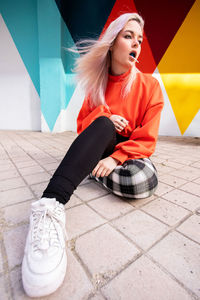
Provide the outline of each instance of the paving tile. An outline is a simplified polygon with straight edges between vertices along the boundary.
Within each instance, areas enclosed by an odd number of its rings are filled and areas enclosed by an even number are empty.
[[[86,201],[100,197],[105,195],[109,193],[104,187],[97,183],[93,182],[90,182],[92,183],[82,185],[77,188],[74,193],[76,195],[82,200]]]
[[[23,162],[23,163],[31,161],[30,160],[30,156],[25,154],[24,152],[23,155],[20,156],[12,157],[12,159],[17,166],[18,167],[20,166],[18,164]]]
[[[155,165],[158,172],[158,174],[165,174],[171,172],[175,171],[173,170],[175,169],[167,166],[166,166],[162,163],[163,164],[156,163]]]
[[[200,168],[200,161],[194,163],[192,163],[191,166],[196,168]]]
[[[33,166],[38,165],[35,161],[29,158],[28,160],[24,161],[15,162],[16,166],[19,168],[24,168]]]
[[[10,179],[11,178],[15,178],[20,176],[17,170],[15,169],[10,169],[12,170],[2,171],[1,170],[0,176],[0,180]]]
[[[195,183],[200,184],[200,177],[195,180],[194,181]]]
[[[147,249],[150,247],[164,235],[169,229],[169,227],[149,216],[143,212],[137,210],[130,213],[123,217],[119,218],[119,219],[112,222],[112,224],[127,236],[138,245],[143,249]]]
[[[22,178],[18,177],[19,178],[15,178],[3,180],[0,181],[0,192],[20,187],[25,186],[25,184]]]
[[[199,170],[195,168],[189,166],[185,166],[185,167],[179,170],[175,170],[173,173],[173,175],[190,181],[195,179],[199,177]]]
[[[82,201],[74,195],[72,195],[70,199],[65,205],[65,209],[68,209],[80,204],[82,204]]]
[[[200,243],[200,215],[193,215],[189,218],[176,229],[181,232],[195,241],[199,243]]]
[[[170,201],[174,203],[182,206],[192,211],[196,211],[194,210],[200,207],[200,201],[199,197],[193,195],[189,193],[176,189],[174,189],[174,190],[162,196],[162,198],[163,198]]]
[[[0,192],[0,199],[1,199],[0,203],[0,207],[4,207],[13,204],[25,201],[25,200],[29,200],[34,198],[34,197],[31,191],[26,187],[20,187],[22,188],[18,188],[2,192]]]
[[[174,162],[170,160],[165,160],[162,164],[165,166],[171,167],[175,169],[179,169],[183,168],[184,164],[185,163],[179,164],[181,163]]]
[[[168,300],[189,300],[193,299],[178,283],[171,279],[169,275],[165,274],[162,270],[147,258],[143,256],[133,263],[126,269],[101,289],[106,298],[110,300],[131,300],[135,299],[142,300],[157,300],[161,299]]]
[[[134,209],[133,208],[130,204],[129,204],[118,197],[115,196],[111,194],[109,194],[105,196],[100,198],[101,199],[94,200],[89,203],[90,206],[104,217],[109,220],[110,219],[112,219],[124,214]]]
[[[117,271],[121,269],[126,264],[134,259],[139,253],[135,246],[133,245],[127,240],[119,233],[110,226],[106,224],[84,235],[77,239],[75,249],[78,254],[91,273],[94,280],[98,278],[98,282],[102,282],[109,278],[113,277]]]
[[[67,250],[68,262],[66,275],[62,285],[57,291],[52,294],[48,296],[39,298],[39,299],[58,300],[64,300],[68,299],[72,300],[87,299],[89,295],[93,290],[93,287],[90,281],[86,275],[83,269],[74,257],[70,250]],[[21,275],[21,271],[19,267],[18,269],[11,271],[11,280],[13,291],[14,289],[15,300],[25,300],[30,298],[25,295],[22,284]]]
[[[126,200],[129,204],[136,208],[137,208],[141,207],[147,203],[151,202],[152,201],[158,197],[155,195],[153,195],[147,198],[139,199],[130,200]]]
[[[38,157],[35,157],[35,159],[39,164],[44,165],[52,163],[56,163],[57,161],[57,160],[51,157],[40,157],[42,158]]]
[[[21,222],[29,221],[29,218],[31,210],[31,202],[33,201],[26,201],[28,202],[21,203],[4,208],[3,211],[5,220],[8,226],[13,226]]]
[[[180,189],[184,190],[185,191],[200,197],[200,184],[195,183],[191,182],[188,183],[180,187]]]
[[[188,159],[188,156],[186,160],[183,159],[182,154],[181,157],[182,158],[178,157],[171,158],[171,161],[173,161],[181,164],[188,165],[188,166],[193,163],[192,161]]]
[[[173,226],[175,225],[188,215],[191,213],[189,212],[183,208],[178,206],[163,199],[159,198],[146,205],[142,208],[144,211],[155,217],[159,219],[165,223],[171,226]]]
[[[5,286],[4,279],[3,277],[0,277],[0,299],[5,300],[9,299],[9,297],[7,293],[6,292]]]
[[[32,185],[37,183],[44,182],[50,180],[51,176],[50,174],[49,176],[49,174],[45,172],[40,172],[42,173],[38,173],[31,175],[25,175],[23,176],[26,181],[29,185]]]
[[[66,211],[66,218],[67,222],[66,226],[69,239],[73,238],[81,234],[82,234],[91,229],[102,224],[106,221],[91,209],[85,205],[80,205],[67,210]]]
[[[167,174],[159,176],[159,181],[169,185],[177,188],[178,187],[186,183],[187,183],[187,181],[183,179],[179,178],[169,174]]]
[[[1,167],[4,165],[12,165],[12,163],[8,157],[6,156],[3,160],[2,155],[1,153],[0,156],[0,163]]]
[[[11,269],[15,266],[21,264],[23,257],[25,244],[26,238],[28,231],[28,225],[24,225],[17,227],[6,232],[4,232],[4,239],[6,250],[7,255],[8,257],[8,261],[9,269]]]
[[[41,172],[44,172],[44,169],[38,165],[33,165],[35,166],[31,166],[24,168],[19,169],[19,173],[20,172],[22,176],[27,175],[33,174]]]
[[[200,295],[200,288],[199,284],[200,272],[200,263],[199,265],[200,257],[200,245],[186,238],[180,234],[176,232],[172,232],[164,239],[151,249],[148,253],[158,262],[163,266],[183,284],[194,293],[199,297]]]
[[[0,253],[0,275],[3,271],[3,260],[1,252]]]
[[[1,172],[11,171],[15,171],[16,170],[15,166],[11,163],[7,164],[5,164],[1,165],[0,163],[1,168]]]
[[[87,177],[83,179],[81,183],[78,185],[88,184],[86,183],[91,183],[94,181],[91,179],[87,176]]]
[[[173,190],[173,187],[164,183],[160,182],[158,184],[158,188],[156,189],[155,194],[157,196],[161,196],[166,193],[167,193],[172,190]]]
[[[87,299],[90,300],[105,300],[105,298],[99,293],[101,292],[97,292],[95,295]]]
[[[37,199],[40,199],[42,196],[43,192],[46,188],[49,182],[50,181],[45,181],[47,182],[38,183],[40,184],[31,185],[30,187],[32,191],[33,191],[36,196]]]
[[[61,162],[56,162],[58,161],[52,163],[46,164],[44,164],[43,167],[48,171],[52,170],[55,171],[59,165],[60,163]]]

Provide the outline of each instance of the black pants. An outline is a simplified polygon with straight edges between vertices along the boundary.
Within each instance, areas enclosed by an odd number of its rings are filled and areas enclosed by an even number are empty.
[[[82,180],[88,175],[90,174],[97,164],[101,159],[106,157],[113,153],[114,148],[117,143],[124,141],[128,139],[116,133],[116,130],[112,121],[106,117],[102,116],[98,118],[76,138],[70,147],[68,151],[55,172],[43,194],[42,197],[52,198],[56,198],[56,200],[66,205],[74,191]]]

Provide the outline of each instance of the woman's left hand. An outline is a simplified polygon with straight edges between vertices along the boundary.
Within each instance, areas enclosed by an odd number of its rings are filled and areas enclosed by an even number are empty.
[[[118,165],[119,161],[109,156],[99,161],[97,165],[92,172],[92,175],[97,177],[101,177],[108,176],[114,169],[114,168]]]

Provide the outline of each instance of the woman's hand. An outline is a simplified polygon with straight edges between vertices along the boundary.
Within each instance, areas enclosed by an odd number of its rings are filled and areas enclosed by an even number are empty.
[[[117,165],[118,165],[119,161],[109,156],[109,157],[103,159],[99,161],[97,165],[94,169],[92,173],[93,176],[100,177],[108,176],[114,169]]]
[[[114,124],[115,127],[118,132],[120,132],[128,125],[128,121],[124,118],[118,115],[112,115],[111,114],[110,119]]]

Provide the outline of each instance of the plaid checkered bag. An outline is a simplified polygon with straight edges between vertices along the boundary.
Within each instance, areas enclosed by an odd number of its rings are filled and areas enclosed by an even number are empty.
[[[90,174],[90,177],[103,184],[103,186],[114,194],[122,197],[134,199],[138,199],[150,197],[155,191],[157,187],[158,183],[157,175],[157,171],[155,167],[149,158],[143,158],[139,159],[133,159],[125,161],[122,165],[117,166],[107,177],[102,177],[98,178]]]

